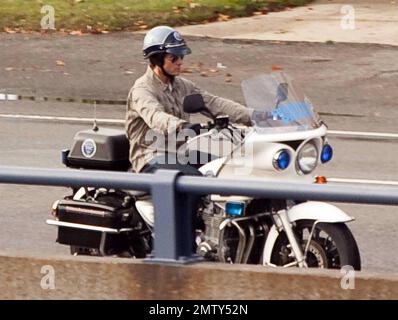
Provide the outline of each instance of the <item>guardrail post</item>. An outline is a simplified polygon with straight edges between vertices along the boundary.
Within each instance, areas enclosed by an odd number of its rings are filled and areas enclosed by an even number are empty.
[[[155,214],[155,233],[153,257],[145,260],[146,262],[175,263],[191,263],[202,260],[199,257],[193,254],[193,237],[192,218],[190,204],[187,200],[187,195],[176,192],[175,183],[181,172],[174,170],[157,170],[154,174],[154,179],[157,183],[153,185],[151,191]]]

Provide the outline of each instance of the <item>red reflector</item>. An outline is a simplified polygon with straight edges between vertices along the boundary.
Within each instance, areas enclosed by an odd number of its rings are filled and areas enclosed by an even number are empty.
[[[315,179],[315,183],[320,184],[326,184],[327,182],[327,181],[326,177],[322,176],[317,176]]]

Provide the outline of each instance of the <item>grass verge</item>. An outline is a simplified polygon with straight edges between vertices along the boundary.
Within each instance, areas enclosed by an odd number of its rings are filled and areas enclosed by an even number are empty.
[[[280,10],[289,7],[304,5],[312,0],[148,0],[144,1],[140,0],[1,0],[0,5],[0,31],[12,32],[25,31],[42,31],[41,21],[48,22],[47,17],[51,12],[46,10],[46,5],[52,6],[54,10],[54,24],[57,31],[77,31],[97,33],[104,33],[110,31],[135,30],[143,30],[162,24],[173,26],[188,24],[193,24],[217,21],[225,21],[233,17],[241,17],[256,14],[265,14],[270,11]]]

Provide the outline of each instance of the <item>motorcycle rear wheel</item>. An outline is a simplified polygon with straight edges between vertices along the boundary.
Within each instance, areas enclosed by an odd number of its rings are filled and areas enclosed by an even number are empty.
[[[312,236],[306,256],[306,260],[308,267],[317,268],[340,269],[344,266],[350,266],[355,270],[361,270],[361,264],[360,256],[357,244],[349,228],[343,223],[318,223]],[[271,263],[278,266],[290,265],[294,260],[286,234],[281,232],[275,243],[271,258]],[[308,241],[311,230],[315,221],[311,220],[302,220],[295,223],[294,230],[296,237],[302,245],[303,251]]]

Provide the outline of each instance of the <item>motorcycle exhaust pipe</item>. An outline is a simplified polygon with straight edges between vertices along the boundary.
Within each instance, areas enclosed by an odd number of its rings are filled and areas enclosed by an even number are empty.
[[[231,219],[226,219],[220,224],[219,228],[220,232],[219,235],[219,250],[218,254],[219,258],[220,261],[225,263],[230,261],[226,261],[225,257],[221,249],[223,246],[224,239],[225,233],[225,228],[233,226],[237,229],[239,236],[239,240],[238,244],[234,263],[239,264],[237,263],[242,263],[245,250],[247,241],[247,237],[245,232],[243,228],[235,221]]]
[[[254,244],[256,235],[255,232],[254,228],[252,224],[249,224],[248,229],[249,227],[249,237],[247,246],[244,251],[244,256],[242,262],[242,263],[247,264],[249,258]]]

